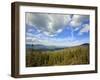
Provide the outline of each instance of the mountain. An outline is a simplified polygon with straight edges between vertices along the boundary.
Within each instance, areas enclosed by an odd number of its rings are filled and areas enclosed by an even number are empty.
[[[35,50],[52,50],[63,49],[60,47],[54,46],[50,46],[42,45],[38,44],[38,45],[26,44],[26,48],[31,48]]]
[[[50,46],[38,44],[37,45],[33,44],[35,45],[31,44],[26,44],[26,48],[30,48],[34,50],[57,50],[66,48],[70,48],[70,47],[66,47],[54,46]],[[71,47],[83,46],[89,46],[89,43],[85,43],[80,45],[74,46]]]
[[[88,43],[85,43],[81,45],[86,46],[90,44]]]

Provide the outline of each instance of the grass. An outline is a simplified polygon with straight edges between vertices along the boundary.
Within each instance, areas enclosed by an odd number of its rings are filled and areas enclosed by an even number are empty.
[[[51,66],[58,65],[56,66],[65,65],[75,65],[80,64],[78,65],[83,64],[89,64],[89,45],[81,46],[83,45],[69,48],[65,48],[60,50],[50,51],[36,51],[35,49],[35,51],[31,49],[27,48],[29,49],[26,49],[26,67],[30,67],[45,66]]]

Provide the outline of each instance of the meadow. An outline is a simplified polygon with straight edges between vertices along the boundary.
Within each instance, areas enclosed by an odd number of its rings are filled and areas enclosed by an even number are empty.
[[[68,65],[78,65],[85,64],[89,64],[89,45],[81,45],[79,46],[72,47],[56,50],[50,50],[46,51],[36,50],[30,48],[26,48],[26,67],[36,67],[40,66],[38,67],[43,66],[53,66]]]

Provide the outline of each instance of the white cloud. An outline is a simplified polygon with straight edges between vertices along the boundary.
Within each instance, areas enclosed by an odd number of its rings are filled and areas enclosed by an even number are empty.
[[[55,34],[51,34],[48,32],[43,32],[43,34],[45,34],[47,36],[52,37],[57,35]]]
[[[82,23],[83,22],[89,19],[89,16],[87,15],[74,15],[73,14],[72,19],[70,23],[71,26],[73,27],[77,27],[81,25]]]
[[[26,33],[26,37],[33,37],[33,34],[28,32]]]
[[[66,25],[71,21],[71,15],[67,15],[55,14],[57,15],[53,14],[40,14],[30,13],[26,13],[26,24],[36,27],[38,30],[44,32],[44,34],[49,36],[50,34],[52,36],[56,34],[56,33],[60,33],[63,29],[65,26]]]
[[[65,39],[45,39],[41,40],[43,39],[39,40],[38,38],[27,38],[26,41],[27,39],[27,44],[32,44],[37,45],[37,44],[49,46],[54,46],[63,47],[67,47],[80,45],[84,43],[84,42],[76,40],[72,41]]]
[[[82,28],[80,32],[87,32],[91,29],[90,28],[89,24],[84,24],[84,28]]]
[[[73,15],[72,19],[71,23],[70,21],[71,26],[75,27],[80,25],[81,24],[80,20],[81,16],[79,15]]]
[[[89,20],[89,15],[83,15],[75,14],[77,15],[72,15],[72,20],[70,21],[70,25],[72,29],[71,33],[72,31],[71,35],[72,33],[72,41],[74,38],[74,31],[80,30],[80,29],[84,23],[84,22]],[[79,35],[82,35],[83,33],[84,32],[79,32]]]
[[[38,44],[53,45],[60,45],[64,46],[66,41],[66,44],[70,45],[73,44],[77,44],[72,42],[74,39],[74,31],[76,31],[80,29],[80,27],[77,26],[81,26],[82,28],[82,25],[85,20],[89,20],[89,16],[87,15],[75,15],[67,14],[69,15],[54,14],[42,14],[38,13],[40,14],[32,13],[26,13],[26,24],[30,25],[31,26],[35,27],[35,28],[40,34],[36,35],[37,34],[28,33],[27,31],[27,37],[31,37],[32,41],[30,41],[31,44],[31,42],[33,43],[34,41],[34,44]],[[53,40],[50,40],[46,39],[49,37],[49,39],[55,36],[59,33],[63,31],[63,30],[66,26],[67,25],[73,26],[71,27],[72,29],[72,36],[69,37],[71,38],[67,38],[62,40],[57,39],[59,40],[54,40],[54,37]],[[89,30],[89,24],[85,24],[81,30],[80,30],[79,35],[81,35],[85,32],[88,32]],[[44,34],[45,35],[47,36],[44,37],[47,37],[47,38],[43,38],[44,36],[41,36]],[[33,31],[31,29],[30,28],[29,32]],[[34,36],[36,39],[35,41],[33,38]],[[42,34],[40,33],[44,33]],[[28,40],[27,42],[29,42]]]
[[[28,29],[28,32],[32,32],[34,30],[32,29]]]
[[[32,44],[36,45],[39,44],[48,46],[52,46],[65,47],[75,46],[80,45],[84,43],[83,41],[75,40],[74,38],[74,41],[72,37],[60,38],[54,38],[53,39],[51,34],[50,36],[52,37],[44,37],[43,38],[43,34],[39,34],[35,35],[31,33],[27,33],[26,36],[27,34],[26,40],[26,44]],[[44,33],[48,35],[49,35],[48,33]]]
[[[62,32],[62,29],[60,29],[56,32],[58,33]]]
[[[26,33],[26,44],[42,44],[40,43],[44,40],[42,34],[39,34],[35,35],[31,33]]]
[[[80,30],[79,35],[81,35],[86,32],[89,32],[90,30],[90,25],[88,24],[84,24],[82,29]]]
[[[80,27],[78,27],[73,30],[76,31],[80,29]]]

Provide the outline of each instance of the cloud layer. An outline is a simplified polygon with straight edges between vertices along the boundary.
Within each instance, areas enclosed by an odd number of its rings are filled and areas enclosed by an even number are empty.
[[[51,45],[66,46],[71,46],[81,44],[85,42],[89,41],[88,38],[85,40],[86,37],[82,37],[82,36],[84,33],[88,33],[90,30],[89,19],[89,15],[81,15],[65,14],[67,15],[63,14],[55,14],[39,13],[29,13],[27,12],[25,16],[26,17],[25,21],[26,19],[26,42],[29,44],[33,44],[31,43],[38,44]],[[83,38],[82,41],[78,39],[75,35],[76,35],[76,32],[79,37]],[[58,34],[61,34],[58,38],[57,37]],[[71,34],[71,36],[66,36],[69,35],[70,32]],[[62,38],[62,35],[64,35],[64,38]],[[68,45],[65,45],[66,44]]]
[[[82,25],[82,23],[88,20],[89,20],[89,16],[87,15],[74,15],[73,14],[72,19],[70,23],[71,26],[73,27],[77,27]]]
[[[66,15],[56,14],[42,14],[30,13],[26,13],[26,24],[33,26],[40,32],[41,32],[48,36],[54,36],[58,33],[62,32],[64,28],[68,25],[75,28],[82,25],[83,22],[87,20],[89,20],[89,16],[87,15],[74,15],[70,14]],[[77,30],[79,28],[75,29]]]
[[[26,13],[26,24],[31,25],[35,27],[39,30],[43,32],[45,35],[52,36],[56,34],[56,33],[60,33],[63,29],[71,20],[71,15],[63,15],[55,14],[57,15],[53,14],[40,14]]]

